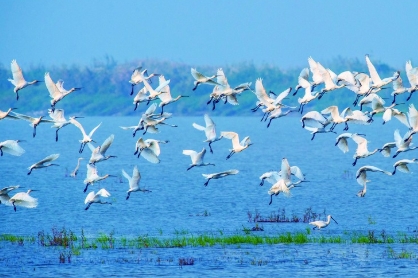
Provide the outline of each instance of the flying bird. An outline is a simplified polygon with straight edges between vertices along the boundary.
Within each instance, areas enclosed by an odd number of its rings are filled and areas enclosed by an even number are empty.
[[[14,89],[14,93],[16,93],[16,97],[18,101],[19,100],[19,96],[18,91],[30,85],[35,85],[39,82],[43,82],[42,81],[36,80],[29,82],[26,81],[23,76],[22,70],[17,63],[16,60],[12,60],[11,65],[11,69],[13,77],[13,79],[7,79],[15,86]]]
[[[225,177],[230,175],[234,175],[238,173],[239,171],[234,169],[233,170],[229,170],[221,172],[208,174],[202,174],[207,180],[204,184],[204,186],[207,186],[210,180],[213,179],[217,179]]]
[[[141,179],[141,176],[139,171],[136,165],[135,164],[133,171],[132,177],[130,176],[122,169],[122,173],[124,177],[128,180],[129,184],[129,190],[127,191],[127,195],[126,200],[128,200],[132,192],[139,192],[137,191],[146,192],[151,192],[150,190],[144,189],[139,187],[139,183]]]
[[[194,167],[206,166],[210,165],[215,166],[215,164],[211,163],[205,163],[203,162],[206,151],[206,150],[204,147],[200,153],[199,151],[199,153],[193,150],[183,150],[183,154],[186,155],[190,156],[192,163],[187,169],[187,171]]]
[[[51,154],[40,161],[33,164],[28,168],[29,172],[28,171],[27,175],[30,175],[33,170],[36,169],[45,168],[51,166],[59,166],[58,164],[50,163],[49,162],[56,160],[59,156],[59,154]]]
[[[87,204],[87,206],[84,210],[88,210],[93,203],[104,204],[111,204],[113,203],[102,201],[103,200],[99,197],[107,197],[111,196],[109,192],[106,189],[102,188],[96,193],[93,192],[95,191],[91,191],[86,197],[85,200],[85,204]]]

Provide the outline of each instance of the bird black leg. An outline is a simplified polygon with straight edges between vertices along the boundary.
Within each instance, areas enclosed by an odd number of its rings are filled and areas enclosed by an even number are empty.
[[[36,135],[36,126],[34,126],[33,133],[33,139]]]
[[[355,161],[351,164],[354,166],[355,166],[358,159],[359,158],[355,158]]]
[[[213,105],[212,110],[215,110],[215,107],[216,103],[214,99],[212,102]]]
[[[83,192],[85,193],[87,191],[89,184],[90,183],[87,183],[85,188]]]
[[[207,186],[210,180],[209,178],[204,184],[204,186]]]
[[[128,192],[126,199],[127,201],[129,199],[130,195],[131,192]]]
[[[1,148],[0,146],[0,156],[3,156],[2,146]]]
[[[191,165],[191,166],[187,168],[187,171],[194,167],[196,165]]]
[[[263,186],[264,184],[264,179],[262,179],[260,183],[260,186]]]
[[[16,208],[14,200],[12,203],[14,208],[15,213],[16,212]]]
[[[410,97],[411,99],[412,93],[412,91],[406,100],[407,101],[409,101]]]
[[[396,94],[394,94],[392,104],[395,103],[396,98]]]
[[[17,98],[15,99],[19,100],[19,96],[18,92],[16,92],[16,96]]]
[[[211,141],[209,144],[210,152],[213,153],[213,151],[211,145]],[[0,148],[0,150],[1,150],[1,149]]]
[[[90,202],[85,209],[86,210],[88,210],[91,204]]]
[[[136,85],[132,84],[131,88],[131,92],[130,95],[133,95],[134,90],[134,86]]]
[[[228,159],[236,152],[232,151],[231,150],[230,154],[225,158]]]
[[[57,143],[58,139],[58,133],[59,129],[57,129],[56,132],[56,139],[55,137]]]
[[[269,204],[270,205],[271,205],[273,198],[273,194],[269,196],[271,197]]]
[[[316,133],[314,133],[311,139],[312,140],[314,140]]]
[[[138,102],[137,103],[136,101],[134,110],[135,112],[138,106]]]
[[[271,122],[273,119],[274,118],[270,118],[269,122],[268,123],[267,128],[270,126]]]

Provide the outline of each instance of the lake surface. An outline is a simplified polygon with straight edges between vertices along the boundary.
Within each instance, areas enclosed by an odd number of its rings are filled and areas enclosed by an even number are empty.
[[[397,158],[387,158],[378,153],[358,161],[356,166],[351,165],[356,146],[353,141],[349,141],[349,152],[344,154],[334,145],[337,134],[318,134],[313,141],[309,132],[301,128],[300,117],[287,117],[274,120],[269,128],[257,117],[214,117],[218,135],[223,131],[235,131],[243,138],[249,135],[254,145],[226,160],[231,144],[231,140],[223,139],[212,144],[213,154],[209,152],[204,133],[192,127],[193,122],[205,125],[202,117],[172,117],[166,121],[179,127],[161,126],[159,134],[137,134],[134,139],[131,132],[118,127],[136,125],[140,117],[90,117],[79,120],[88,132],[102,122],[93,137],[100,145],[112,133],[116,138],[106,154],[118,156],[97,164],[99,175],[109,174],[116,175],[89,187],[88,192],[83,193],[87,162],[91,153],[87,146],[82,154],[78,154],[81,132],[74,126],[67,126],[59,131],[59,141],[55,143],[55,130],[48,124],[38,126],[36,138],[32,138],[32,128],[24,121],[0,120],[0,141],[11,139],[26,140],[20,144],[26,151],[20,158],[6,154],[0,158],[1,187],[20,184],[21,188],[11,193],[36,189],[31,195],[39,200],[39,205],[33,209],[18,207],[15,213],[12,206],[0,205],[1,224],[0,233],[36,237],[39,231],[50,232],[52,228],[65,228],[79,234],[83,231],[86,237],[96,237],[101,233],[130,238],[145,235],[159,237],[172,237],[180,233],[195,234],[214,233],[226,235],[242,233],[243,228],[252,228],[256,224],[249,221],[248,212],[266,217],[285,211],[286,216],[302,216],[309,207],[316,213],[331,214],[337,221],[321,231],[311,231],[320,235],[339,235],[356,232],[367,234],[371,230],[396,235],[400,233],[414,234],[417,229],[417,165],[410,165],[412,173],[406,174],[398,171],[394,176],[368,172],[367,196],[360,198],[355,195],[362,188],[355,179],[356,170],[364,165],[372,165],[391,172],[396,160],[418,157],[418,150],[400,154]],[[304,275],[385,276],[418,274],[418,262],[416,256],[411,259],[395,259],[388,256],[388,248],[399,253],[404,250],[418,255],[418,246],[414,244],[293,244],[221,246],[205,247],[92,250],[82,250],[80,255],[72,257],[71,263],[60,264],[58,258],[59,250],[31,245],[19,245],[3,242],[0,246],[2,257],[0,261],[2,277],[29,275],[51,277],[80,274],[91,276],[104,275],[131,276],[135,275],[184,276],[254,276],[270,274]],[[259,176],[268,171],[279,170],[283,156],[301,169],[309,182],[291,190],[291,196],[277,195],[269,206],[270,197],[267,193],[271,185],[259,186]],[[369,126],[350,125],[349,132],[365,133],[371,150],[382,147],[385,143],[394,141],[393,132],[397,127],[402,135],[408,130],[394,119],[383,126],[379,117]],[[136,140],[141,136],[145,139],[150,138],[171,141],[161,145],[160,164],[154,164],[134,155]],[[304,231],[312,226],[306,223],[258,223],[264,230],[261,235],[274,235],[278,233]],[[152,193],[133,192],[129,200],[125,200],[129,184],[120,172],[123,168],[130,176],[136,164],[142,176],[140,184]],[[112,205],[93,204],[86,212],[84,201],[87,193],[104,187],[110,192]],[[216,166],[196,167],[186,171],[191,162],[189,157],[182,154],[185,149],[200,151],[204,146],[208,150],[204,160]],[[34,170],[29,177],[27,167],[53,153],[61,154],[56,162],[60,166]],[[238,168],[239,174],[208,182],[205,188],[203,174],[219,172]],[[72,179],[69,175],[76,165],[78,157],[83,157],[78,176]],[[194,258],[194,265],[179,266],[179,258]],[[337,126],[335,130],[339,134],[343,132],[343,126]]]

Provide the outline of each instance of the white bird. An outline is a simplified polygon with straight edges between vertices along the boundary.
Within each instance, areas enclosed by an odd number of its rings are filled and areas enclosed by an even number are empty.
[[[97,168],[95,165],[87,164],[87,175],[85,180],[84,181],[85,186],[86,184],[84,191],[85,193],[87,190],[89,185],[93,185],[95,183],[105,179],[109,177],[116,177],[113,175],[107,174],[103,176],[99,176],[98,173]]]
[[[15,86],[14,89],[14,94],[15,92],[18,101],[19,97],[18,91],[30,85],[37,84],[38,82],[42,82],[43,81],[35,80],[28,82],[26,81],[23,76],[22,70],[17,63],[16,60],[12,60],[11,65],[11,72],[12,70],[13,79],[7,79]]]
[[[147,69],[141,71],[142,67],[137,67],[133,72],[131,76],[131,80],[128,82],[131,83],[132,87],[130,95],[132,95],[133,94],[134,86],[138,84],[139,84],[145,80],[147,80],[151,81],[150,77],[151,78],[154,76],[160,76],[160,74],[153,73],[149,75],[148,74]]]
[[[135,151],[134,155],[138,154],[138,158],[141,154],[147,160],[152,163],[159,163],[160,161],[161,160],[157,157],[160,155],[160,148],[159,143],[165,143],[163,144],[170,142],[167,140],[165,141],[153,139],[148,139],[144,140],[141,138],[139,138],[136,143],[135,147]]]
[[[64,114],[64,110],[62,109],[55,109],[53,112],[52,109],[49,109],[48,111],[49,115],[53,120],[54,122],[51,128],[56,128],[56,136],[55,140],[58,141],[58,131],[62,128],[70,124],[71,124],[70,120],[66,120]],[[81,117],[73,116],[69,118],[71,119],[72,118],[76,119],[77,118],[83,118]]]
[[[388,175],[391,176],[392,174],[391,172],[383,170],[379,168],[374,166],[367,165],[359,168],[356,173],[356,179],[359,184],[363,186],[367,182],[369,182],[369,180],[367,180],[367,172],[380,172]]]
[[[394,108],[394,107],[404,103],[394,103],[387,107],[383,106],[385,104],[384,103],[381,98],[377,97],[374,97],[371,104],[372,110],[369,114],[370,114],[370,119],[367,121],[372,122],[373,120],[373,116],[376,114],[381,113],[385,113],[388,109],[389,110],[391,111],[385,114],[387,115],[384,114],[384,123],[389,120],[392,115],[392,113],[397,115],[398,120],[405,124],[406,120],[406,115],[404,119],[402,119],[400,114],[401,112],[395,109]]]
[[[88,146],[92,152],[89,162],[90,164],[94,164],[103,161],[107,160],[110,158],[114,158],[117,156],[110,155],[106,156],[106,152],[110,146],[113,142],[114,138],[114,135],[112,134],[104,141],[102,145],[95,148],[93,146],[91,143],[88,143]]]
[[[85,204],[87,204],[87,206],[84,210],[88,210],[91,205],[91,204],[95,203],[102,204],[113,204],[111,203],[102,201],[100,197],[107,197],[111,196],[109,192],[106,189],[102,188],[96,193],[93,192],[95,191],[91,191],[86,197],[85,200]]]
[[[327,227],[330,223],[331,218],[335,223],[339,223],[330,215],[327,216],[327,221],[318,220],[318,221],[309,222],[309,224],[314,226],[313,229],[319,229]]]
[[[10,198],[9,201],[13,206],[14,207],[14,211],[16,211],[16,205],[28,208],[35,208],[38,204],[38,199],[34,198],[33,197],[29,195],[32,191],[36,191],[34,190],[29,190],[26,192],[21,192],[17,193]]]
[[[397,149],[396,153],[393,156],[394,159],[399,153],[404,152],[405,152],[416,149],[418,148],[418,146],[411,147],[412,143],[412,136],[409,135],[407,132],[403,139],[402,137],[401,137],[398,129],[396,129],[394,133],[394,137]]]
[[[371,62],[368,54],[365,57],[367,66],[369,70],[370,76],[372,80],[373,84],[370,88],[371,91],[373,88],[381,88],[387,85],[395,80],[399,77],[400,73],[399,71],[396,71],[392,77],[381,79],[374,66]]]
[[[264,113],[262,118],[261,121],[273,111],[276,107],[277,106],[273,104],[275,100],[268,96],[262,82],[262,81],[261,77],[256,80],[255,89],[253,92],[256,96],[258,100],[257,105],[256,107],[251,110],[255,112],[259,107],[264,106],[266,107],[263,110]]]
[[[202,174],[207,180],[204,184],[204,186],[207,186],[210,180],[213,179],[217,179],[225,177],[230,175],[234,175],[238,173],[239,171],[235,169],[231,170],[229,170],[222,172],[215,173],[209,174]]]
[[[212,120],[208,114],[205,114],[204,117],[205,122],[205,126],[202,126],[195,123],[192,124],[194,128],[205,132],[206,140],[202,142],[208,142],[211,154],[213,151],[211,145],[213,143],[221,139],[216,137],[216,125],[213,120]]]
[[[308,80],[305,79],[301,77],[299,77],[299,85],[305,89],[305,93],[303,97],[302,98],[298,98],[298,103],[300,104],[299,109],[299,110],[302,115],[304,106],[315,99],[319,96],[319,92],[312,92],[312,87]]]
[[[59,154],[51,154],[40,161],[31,165],[32,166],[28,167],[29,173],[28,171],[27,175],[30,175],[32,171],[32,170],[36,169],[45,168],[51,166],[59,166],[58,164],[50,163],[49,162],[56,160],[59,156]]]
[[[199,151],[199,153],[193,150],[183,150],[183,154],[186,155],[190,156],[192,163],[187,169],[187,171],[194,167],[207,166],[211,165],[215,166],[215,164],[211,163],[205,163],[203,162],[206,151],[206,150],[204,147],[200,153]]]
[[[41,117],[36,118],[21,114],[17,113],[13,113],[19,118],[27,121],[31,123],[29,125],[33,127],[33,137],[37,136],[36,135],[36,127],[41,123],[54,123],[54,121],[52,120],[44,119],[44,116],[39,116]]]
[[[338,107],[339,106],[332,105],[334,106],[330,106],[321,111],[321,114],[331,114],[331,122],[333,123],[330,129],[332,131],[335,127],[336,125],[341,123],[345,123],[345,127],[344,130],[348,130],[347,119],[343,117],[339,114]]]
[[[348,144],[348,138],[351,138],[353,134],[354,133],[341,133],[336,139],[335,147],[336,146],[338,146],[340,150],[344,153],[348,152],[349,151]],[[357,134],[360,135],[365,135],[363,134]]]
[[[139,192],[137,191],[146,192],[152,192],[149,190],[140,188],[139,185],[140,179],[141,181],[141,176],[139,171],[136,165],[135,164],[133,171],[132,177],[130,176],[122,169],[122,173],[124,177],[128,180],[129,184],[129,190],[127,191],[127,195],[126,200],[128,200],[132,192]]]
[[[406,141],[412,136],[417,133],[418,133],[418,111],[414,106],[414,104],[410,104],[407,116],[408,114],[408,120],[410,129],[406,136],[405,137],[404,141]]]
[[[406,173],[409,173],[410,171],[407,164],[418,163],[417,159],[415,158],[412,159],[403,159],[396,162],[395,163],[393,166],[394,167],[394,171],[392,173],[393,176],[396,172],[397,168],[399,168],[399,171]]]
[[[278,107],[271,112],[267,118],[266,116],[266,120],[269,119],[269,121],[267,125],[267,129],[270,125],[272,120],[280,118],[286,116],[290,113],[294,111],[296,111],[290,109],[284,112],[282,111],[281,107]]]
[[[372,151],[369,151],[367,147],[368,141],[364,138],[362,137],[358,134],[355,133],[351,135],[351,137],[357,144],[357,148],[355,154],[353,155],[354,161],[352,164],[354,167],[356,164],[358,159],[367,157],[373,155],[378,151],[381,150],[377,148]]]
[[[418,90],[418,67],[413,68],[411,62],[412,61],[407,61],[405,67],[408,80],[410,84],[410,87],[407,91],[410,93],[406,100],[407,101],[411,98],[412,94],[417,90]]]
[[[330,117],[329,119],[325,118],[322,114],[317,111],[310,111],[303,116],[302,116],[301,120],[302,124],[302,128],[305,128],[306,124],[307,125],[311,127],[323,128],[324,127],[330,123]]]
[[[383,120],[383,124],[391,120],[392,116],[394,117],[398,120],[403,124],[409,128],[410,127],[408,122],[407,115],[404,113],[393,107],[387,107],[383,114],[382,118]],[[397,104],[392,104],[395,105]]]
[[[139,103],[144,102],[148,102],[148,96],[147,94],[148,92],[146,87],[142,87],[135,96],[133,102],[135,105],[134,111],[136,111],[137,108]]]
[[[158,96],[158,97],[161,101],[159,104],[160,109],[161,107],[161,115],[163,112],[164,106],[177,101],[181,98],[184,97],[188,97],[190,96],[183,95],[179,95],[175,98],[174,99],[171,95],[170,88],[168,85],[162,88],[161,92]],[[159,82],[160,86],[166,82],[165,78],[162,74],[159,78]]]
[[[391,149],[396,147],[396,142],[390,142],[385,144],[384,144],[382,148],[381,147],[380,151],[384,157],[389,157],[391,152]]]
[[[268,192],[270,196],[270,200],[269,205],[271,205],[273,196],[277,196],[282,191],[286,196],[290,196],[290,189],[294,188],[300,183],[306,181],[304,176],[299,167],[295,166],[290,167],[288,160],[285,158],[283,158],[281,164],[281,168],[280,172],[276,175],[276,174],[271,175],[268,180],[270,183],[271,181],[275,182],[271,187]],[[291,175],[293,174],[300,180],[295,183],[291,181]]]
[[[15,185],[17,186],[12,186],[4,187],[4,188],[0,190],[0,204],[9,205],[11,205],[10,201],[9,203],[10,198],[9,193],[10,192],[20,187],[19,185]]]
[[[3,156],[3,153],[7,153],[11,155],[17,156],[21,156],[25,151],[18,143],[22,141],[20,140],[5,140],[7,141],[0,142],[0,156]]]
[[[194,83],[194,88],[191,90],[195,91],[198,86],[198,85],[203,84],[216,85],[220,85],[219,83],[214,80],[213,79],[217,76],[215,75],[209,77],[204,75],[199,72],[194,68],[191,68],[191,74],[195,80]]]
[[[77,174],[79,169],[80,164],[81,163],[79,162],[85,158],[80,157],[79,159],[78,157],[78,161],[77,164],[75,168],[70,175],[72,177],[76,177]]]
[[[7,119],[12,119],[17,120],[21,118],[18,118],[18,117],[11,114],[12,110],[14,110],[17,108],[10,108],[6,111],[1,111],[0,109],[0,120]]]
[[[314,127],[306,126],[303,128],[311,132],[312,135],[311,140],[315,140],[314,139],[317,133],[332,133],[337,134],[336,132],[330,129],[326,129],[325,127]]]
[[[324,82],[321,70],[319,69],[318,64],[312,57],[309,57],[308,60],[310,70],[312,73],[312,77],[313,81],[312,84],[312,90],[317,86],[322,83],[324,83]]]
[[[49,72],[45,72],[45,83],[50,95],[51,99],[51,108],[53,112],[55,109],[55,105],[65,97],[71,93],[75,91],[82,89],[80,88],[72,88],[69,90],[65,90],[63,86],[64,82],[63,80],[58,80],[55,84],[50,76]]]
[[[242,151],[249,147],[252,144],[249,136],[246,136],[240,143],[239,139],[239,135],[237,133],[233,132],[221,132],[221,133],[220,137],[223,138],[231,139],[232,143],[232,149],[228,150],[230,151],[230,154],[225,158],[228,159],[235,153],[241,152]]]
[[[164,81],[160,82],[158,87],[154,89],[151,86],[147,80],[144,80],[143,82],[148,92],[148,103],[153,100],[157,98],[162,92],[163,94],[163,89],[169,85],[170,81],[171,80],[165,80],[164,78]]]
[[[311,91],[311,85],[309,81],[309,69],[307,68],[303,68],[305,69],[302,69],[299,75],[298,80],[298,85],[295,86],[295,89],[293,95],[294,96],[296,95],[299,89],[304,88],[305,88],[306,91],[306,82],[304,81],[307,81],[309,85]]]
[[[82,153],[86,144],[90,142],[95,142],[92,138],[93,135],[96,130],[100,127],[101,123],[91,130],[91,132],[87,135],[83,127],[78,121],[73,118],[70,118],[70,122],[77,127],[78,127],[81,132],[83,136],[83,139],[78,141],[81,143],[79,151],[79,153]]]
[[[321,90],[320,95],[319,93],[318,99],[321,99],[323,95],[327,92],[328,92],[344,87],[346,84],[337,85],[333,80],[330,73],[330,70],[327,70],[318,62],[319,69],[321,73],[325,86]]]

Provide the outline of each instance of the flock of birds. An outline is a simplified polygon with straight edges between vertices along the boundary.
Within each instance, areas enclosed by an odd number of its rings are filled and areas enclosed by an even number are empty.
[[[309,111],[301,117],[302,127],[312,133],[311,141],[320,133],[337,133],[334,130],[337,125],[344,124],[344,131],[348,130],[351,124],[369,125],[374,121],[373,116],[382,112],[383,125],[394,117],[406,126],[407,130],[403,137],[398,129],[394,131],[394,142],[389,142],[380,148],[369,151],[365,134],[344,132],[336,137],[335,145],[339,147],[343,153],[347,153],[350,139],[357,145],[352,166],[356,166],[357,161],[379,152],[386,157],[391,156],[391,149],[396,149],[393,159],[400,153],[416,149],[412,142],[413,135],[418,132],[418,112],[412,103],[405,114],[394,107],[401,104],[395,101],[400,94],[408,93],[407,102],[418,88],[418,68],[413,68],[410,61],[406,62],[406,74],[410,87],[405,86],[398,71],[389,77],[381,79],[377,71],[366,54],[365,60],[370,73],[345,71],[337,75],[309,57],[309,66],[301,71],[292,96],[304,88],[304,95],[298,98],[299,107],[285,104],[292,91],[292,86],[277,95],[270,91],[268,94],[260,77],[251,88],[252,82],[246,82],[231,88],[222,69],[218,69],[215,75],[207,76],[192,68],[191,74],[195,80],[193,91],[203,84],[213,86],[207,104],[212,103],[212,110],[216,109],[216,104],[220,102],[237,105],[239,96],[244,92],[253,92],[257,100],[253,112],[260,109],[263,113],[261,121],[268,121],[267,128],[272,121],[293,112],[302,114],[305,106],[328,93],[344,87],[354,92],[353,106],[361,109],[347,107],[340,114],[338,106],[334,105],[320,111]],[[14,59],[11,64],[13,79],[8,80],[13,84],[17,101],[19,97],[19,91],[29,86],[44,82],[51,98],[51,107],[48,111],[50,118],[28,116],[14,112],[14,108],[10,108],[6,111],[0,111],[0,119],[26,120],[33,128],[33,137],[36,137],[36,127],[40,124],[47,123],[56,129],[55,141],[59,139],[58,133],[61,128],[71,124],[77,127],[81,133],[79,153],[83,153],[86,144],[91,152],[91,156],[87,164],[87,174],[84,180],[84,193],[93,185],[113,175],[108,174],[100,176],[97,170],[97,164],[115,157],[106,153],[113,143],[114,135],[110,135],[101,145],[93,146],[98,143],[93,140],[94,133],[100,127],[101,122],[87,134],[76,116],[65,118],[63,109],[56,109],[56,105],[70,94],[83,88],[77,87],[66,90],[62,80],[54,82],[48,72],[44,75],[44,81],[36,80],[28,82],[24,79],[22,70]],[[130,126],[121,126],[122,129],[131,131],[134,138],[139,130],[144,135],[148,133],[158,133],[161,125],[177,127],[166,122],[173,114],[165,111],[164,107],[186,96],[182,94],[173,99],[170,90],[170,80],[166,80],[164,76],[156,73],[148,74],[147,70],[140,67],[134,70],[129,81],[132,87],[131,96],[136,85],[144,85],[133,98],[134,111],[141,102],[149,106],[141,116],[138,124]],[[288,196],[292,188],[299,187],[302,182],[308,182],[298,166],[290,165],[287,159],[283,157],[280,170],[265,172],[260,177],[262,187],[266,181],[272,185],[268,191],[271,205],[274,197],[282,193]],[[205,126],[193,122],[193,127],[200,131],[204,131],[209,150],[213,154],[212,144],[224,138],[231,140],[232,146],[226,160],[252,146],[249,135],[241,140],[236,132],[224,131],[217,136],[216,125],[209,115],[205,113],[204,118]],[[393,171],[387,171],[371,165],[361,166],[356,173],[356,180],[364,188],[356,195],[365,197],[368,180],[368,172],[378,172],[393,176],[398,170],[409,174],[409,164],[418,163],[416,158],[399,160],[393,164]],[[19,188],[19,185],[0,189],[0,202],[14,207],[15,212],[17,206],[32,208],[37,206],[38,200],[30,195],[33,190],[16,193],[10,197],[9,193]],[[151,163],[159,163],[160,145],[169,141],[140,138],[136,142],[134,155],[141,156]],[[150,192],[140,186],[141,174],[135,165],[131,177],[122,169],[122,174],[129,182],[126,201],[132,192]],[[200,152],[193,150],[183,150],[183,155],[190,156],[191,162],[187,170],[197,167],[215,165],[204,161],[206,150],[205,146]],[[111,204],[104,200],[111,195],[104,187],[96,192],[92,191],[85,197],[86,211],[93,203],[102,204]],[[0,155],[8,154],[18,156],[25,152],[17,140],[7,140],[0,143]],[[52,154],[28,167],[28,176],[35,170],[57,165],[53,162],[59,158],[59,154]],[[226,171],[201,175],[206,179],[205,186],[213,179],[217,179],[237,174],[238,169],[231,169]],[[385,107],[385,100],[377,93],[389,86],[393,88],[391,105]],[[326,227],[333,218],[329,215],[327,221],[316,221],[309,223],[319,229]],[[76,177],[83,157],[79,157],[74,171],[69,176]],[[158,77],[158,86],[152,86],[153,77]],[[318,91],[314,91],[318,86],[323,87]],[[365,106],[368,110],[362,111]]]

